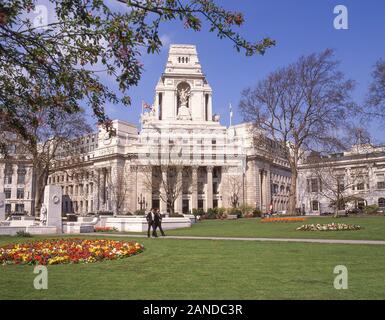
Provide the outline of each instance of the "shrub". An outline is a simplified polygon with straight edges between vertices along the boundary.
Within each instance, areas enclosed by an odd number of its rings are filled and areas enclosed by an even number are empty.
[[[112,217],[113,213],[112,211],[99,211],[98,214],[101,215],[111,215]]]
[[[185,216],[182,214],[177,213],[179,212],[174,212],[172,215],[170,212],[169,217],[174,218],[182,218]]]
[[[16,233],[16,237],[31,237],[33,236],[29,233],[25,231],[19,231]]]
[[[209,208],[207,211],[206,215],[205,213],[205,218],[208,219],[216,219],[217,213],[217,208]]]
[[[262,211],[258,208],[254,208],[252,214],[253,212],[253,217],[261,217],[262,215]]]
[[[364,213],[367,214],[373,214],[377,213],[377,212],[379,208],[377,205],[369,205],[365,207],[364,208]]]
[[[253,207],[247,204],[242,204],[239,208],[241,211],[243,216],[247,216],[253,212]]]
[[[240,208],[236,208],[232,207],[234,208],[230,208],[227,210],[228,214],[233,215],[237,215],[237,218],[241,218],[242,216],[242,212]]]
[[[216,216],[217,219],[226,219],[227,217],[226,209],[222,207],[218,208],[216,208],[217,213]]]
[[[145,215],[145,210],[143,209],[141,210],[136,210],[134,213],[134,215]]]

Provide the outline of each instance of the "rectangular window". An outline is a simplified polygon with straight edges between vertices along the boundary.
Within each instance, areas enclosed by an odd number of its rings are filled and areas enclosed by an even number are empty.
[[[213,184],[213,194],[218,194],[219,193],[218,188],[218,184],[219,183],[215,182]]]
[[[311,179],[311,192],[318,192],[318,179]]]
[[[12,173],[13,173],[12,169],[12,165],[6,165],[4,171],[4,184],[12,184]]]
[[[5,199],[10,199],[11,197],[11,190],[10,188],[6,188],[4,189]]]
[[[24,189],[22,188],[18,188],[17,191],[17,199],[24,199]]]
[[[357,186],[357,190],[361,191],[365,189],[365,185],[362,181],[362,183],[358,183]]]
[[[11,204],[5,204],[5,212],[8,214],[12,213],[11,212]]]
[[[207,93],[205,96],[205,121],[208,121],[208,108],[209,96]]]
[[[24,204],[16,204],[15,207],[15,212],[19,213],[23,213],[24,211]]]
[[[385,181],[380,181],[382,182],[377,182],[377,188],[380,189],[385,189]]]
[[[162,120],[162,93],[159,93],[159,99],[158,97],[159,101],[159,120]]]
[[[385,189],[385,175],[383,174],[377,174],[377,189]]]
[[[17,184],[24,184],[25,182],[25,180],[26,170],[24,165],[20,165],[18,166],[17,175]]]

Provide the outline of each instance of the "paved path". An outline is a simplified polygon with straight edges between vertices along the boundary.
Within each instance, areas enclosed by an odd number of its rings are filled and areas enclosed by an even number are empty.
[[[199,236],[170,236],[162,237],[160,235],[158,239],[173,239],[196,240],[208,240],[241,241],[250,241],[273,242],[286,242],[315,243],[338,244],[348,244],[381,245],[385,245],[385,241],[381,240],[355,240],[319,239],[283,238],[256,238],[234,237],[221,237]],[[90,234],[80,234],[82,235],[107,236],[122,237],[143,238],[147,238],[147,235],[137,234],[139,235],[131,234],[125,234],[103,233],[92,233]]]

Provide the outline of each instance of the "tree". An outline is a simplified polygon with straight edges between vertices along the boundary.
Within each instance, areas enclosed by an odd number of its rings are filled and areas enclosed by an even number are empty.
[[[48,0],[52,11],[49,16],[54,16],[54,20],[41,24],[35,24],[31,15],[35,10],[38,2],[34,0],[3,0],[0,5],[0,119],[8,122],[15,132],[25,140],[35,140],[28,130],[28,124],[38,120],[35,114],[45,110],[48,114],[47,118],[51,127],[55,124],[57,114],[79,112],[81,104],[86,104],[91,108],[96,119],[112,133],[112,128],[103,106],[112,102],[130,105],[129,88],[138,84],[143,68],[140,58],[143,47],[149,53],[159,52],[162,45],[159,35],[159,29],[164,22],[181,19],[185,28],[197,31],[201,30],[203,21],[208,23],[210,32],[215,32],[219,38],[226,38],[233,42],[238,51],[243,49],[247,55],[263,54],[266,49],[274,45],[274,41],[268,38],[252,43],[245,40],[232,29],[245,23],[242,13],[227,11],[218,6],[211,0],[193,0],[189,1],[169,0],[122,0],[116,1],[86,0],[82,1],[66,0]],[[119,87],[120,93],[103,84],[99,76],[104,73],[114,77]],[[23,113],[28,110],[32,110],[27,117]]]
[[[365,114],[371,118],[374,117],[385,119],[385,61],[381,59],[375,64],[372,75],[373,81],[370,86],[363,112]]]
[[[190,173],[187,167],[180,163],[171,162],[169,163],[164,163],[157,165],[150,165],[138,166],[143,174],[144,178],[143,182],[145,189],[153,194],[156,193],[159,197],[159,199],[165,203],[172,216],[175,212],[175,201],[183,194],[183,181]]]
[[[129,187],[128,180],[125,176],[125,175],[120,172],[121,173],[117,174],[113,179],[110,175],[108,178],[108,186],[111,193],[111,198],[114,208],[114,213],[118,215],[122,214],[124,213],[125,203],[126,198],[129,192]]]
[[[230,204],[232,208],[236,208],[239,205],[240,195],[242,191],[243,185],[243,180],[241,175],[228,174],[226,180],[229,193],[229,198]]]
[[[183,145],[171,143],[168,137],[163,142],[158,145],[154,151],[153,149],[150,158],[146,157],[138,160],[138,169],[142,176],[142,183],[147,192],[152,195],[157,194],[160,200],[164,202],[172,215],[175,211],[175,201],[181,196],[184,191],[184,185],[183,181],[191,181],[192,177],[192,173],[183,157]]]
[[[368,183],[368,175],[360,169],[354,168],[348,169],[346,168],[336,167],[333,157],[310,157],[308,162],[312,163],[311,175],[307,181],[308,185],[307,188],[309,192],[316,184],[317,195],[329,200],[330,207],[334,209],[334,216],[337,217],[340,210],[345,210],[346,204],[355,201],[360,200],[360,186],[363,186]]]
[[[345,79],[343,74],[338,71],[338,62],[333,59],[333,51],[328,49],[320,53],[300,57],[297,61],[270,74],[258,83],[254,89],[249,88],[243,91],[240,103],[240,108],[246,121],[253,122],[256,134],[256,146],[263,147],[271,152],[277,152],[277,156],[283,154],[288,161],[291,171],[291,183],[289,195],[289,211],[292,215],[296,210],[296,195],[298,171],[298,163],[305,151],[334,147],[342,148],[339,130],[343,130],[347,119],[352,116],[350,112],[354,104],[350,101],[350,94],[353,87],[353,82]],[[276,144],[277,148],[271,148],[272,144]]]
[[[12,123],[8,123],[5,121],[1,121],[1,128],[0,135],[1,139],[7,146],[14,145],[18,147],[21,152],[31,158],[33,170],[32,187],[33,210],[32,215],[37,214],[40,210],[41,205],[43,201],[44,191],[49,175],[58,170],[60,171],[60,168],[53,165],[57,159],[58,153],[64,150],[66,146],[73,144],[73,140],[82,136],[91,130],[81,112],[70,114],[64,112],[55,115],[55,119],[49,119],[50,113],[43,109],[39,113],[32,110],[24,115],[29,118],[31,113],[35,113],[36,121],[32,122],[24,127],[29,136],[33,136],[35,139],[24,139],[24,137],[13,131]]]

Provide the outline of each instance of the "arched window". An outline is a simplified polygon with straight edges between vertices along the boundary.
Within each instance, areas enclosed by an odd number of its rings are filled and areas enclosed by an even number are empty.
[[[381,208],[385,208],[385,198],[379,198],[378,202],[378,206]]]
[[[178,57],[178,63],[181,63],[181,57]]]
[[[185,62],[188,63],[188,58],[187,56]]]
[[[185,61],[185,58],[183,56],[182,58],[182,63],[186,62]]]

